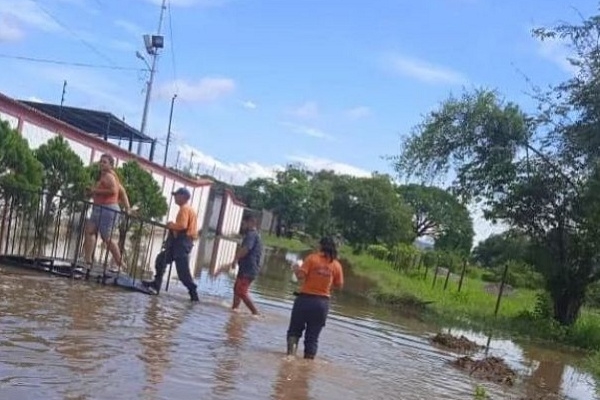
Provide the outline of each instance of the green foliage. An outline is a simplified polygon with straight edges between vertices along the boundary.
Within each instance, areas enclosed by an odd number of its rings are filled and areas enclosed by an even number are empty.
[[[401,269],[406,270],[413,268],[417,265],[419,261],[422,256],[422,252],[411,244],[401,243],[392,248],[389,254],[389,259],[397,269]]]
[[[344,221],[339,228],[342,234],[354,247],[359,249],[369,244],[385,244],[389,246],[401,242],[410,242],[413,238],[411,227],[411,210],[399,200],[393,185],[388,177],[384,175],[375,175],[371,178],[348,178],[345,183],[345,190],[336,191],[336,196],[334,200],[334,218],[339,221]]]
[[[125,163],[119,168],[116,171],[127,193],[132,208],[138,207],[137,215],[144,219],[158,219],[163,217],[168,211],[168,203],[163,195],[160,187],[150,172],[144,171],[136,161],[130,161]]]
[[[543,288],[544,284],[544,279],[542,275],[534,270],[534,268],[527,264],[515,261],[508,261],[509,267],[505,282],[515,288],[538,289]],[[488,270],[482,275],[481,279],[488,282],[501,282],[505,267],[502,265],[498,266]]]
[[[30,149],[27,141],[15,130],[11,129],[7,122],[0,120],[0,190],[3,198],[7,197],[18,198],[21,203],[32,200],[33,193],[35,193],[41,188],[42,182],[42,166],[35,157],[33,153]]]
[[[577,25],[564,25],[548,30],[542,29],[535,32],[539,38],[558,37],[570,40],[576,56],[570,61],[578,71],[575,77],[545,93],[535,93],[540,103],[538,114],[530,116],[523,113],[517,105],[503,102],[494,91],[481,90],[463,94],[461,98],[450,98],[437,110],[429,114],[404,143],[402,154],[395,160],[398,174],[412,174],[424,179],[437,178],[452,170],[456,176],[451,188],[464,201],[481,202],[485,217],[493,221],[500,220],[524,233],[530,238],[532,261],[545,279],[545,286],[553,299],[553,317],[566,326],[575,324],[584,300],[587,286],[600,278],[597,266],[600,255],[600,243],[596,240],[600,233],[600,171],[595,132],[600,128],[600,109],[597,105],[597,94],[600,87],[600,54],[597,50],[596,38],[600,32],[600,18],[592,17]]]
[[[390,252],[385,245],[369,245],[366,250],[367,254],[368,254],[379,260],[383,260],[387,259],[390,255]]]
[[[447,191],[437,187],[414,184],[399,186],[398,191],[406,203],[412,207],[414,213],[413,220],[413,230],[416,237],[428,236],[435,239],[435,248],[470,253],[474,234],[472,221],[468,209],[458,201],[456,197]]]
[[[492,268],[500,266],[509,261],[515,261],[526,262],[529,256],[530,244],[529,238],[521,233],[510,230],[502,233],[492,235],[478,244],[473,250],[471,260],[485,268]]]
[[[397,195],[396,189],[389,176],[376,174],[369,178],[358,178],[345,175],[337,175],[331,171],[310,172],[299,166],[290,165],[286,170],[278,172],[275,180],[255,179],[236,189],[242,200],[251,208],[272,210],[286,228],[298,228],[313,236],[340,234],[353,245],[357,251],[361,251],[371,244],[381,244],[391,247],[400,242],[410,242],[414,237],[411,228],[411,210]]]
[[[92,183],[88,175],[81,159],[70,147],[67,141],[61,135],[51,139],[46,143],[41,145],[34,153],[36,158],[43,165],[43,187],[48,193],[48,198],[53,199],[56,195],[60,193],[64,196],[74,198],[83,198],[84,190]]]

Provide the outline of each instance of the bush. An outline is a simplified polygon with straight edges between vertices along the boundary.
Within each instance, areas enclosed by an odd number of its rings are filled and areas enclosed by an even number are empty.
[[[410,244],[401,243],[392,249],[389,254],[389,261],[391,261],[396,269],[410,269],[417,265],[421,256],[421,252],[417,248]]]
[[[542,288],[544,283],[542,275],[536,272],[530,265],[520,262],[510,262],[506,279],[506,283],[516,288],[535,289]],[[501,282],[505,266],[500,266],[489,270],[488,270],[481,275],[481,279],[486,282]]]
[[[384,260],[388,259],[390,252],[385,245],[369,245],[366,250],[368,254],[375,258],[380,260]]]

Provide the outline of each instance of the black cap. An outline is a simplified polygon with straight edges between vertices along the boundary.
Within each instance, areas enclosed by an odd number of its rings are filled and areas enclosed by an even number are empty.
[[[191,196],[189,190],[183,187],[181,187],[172,193],[172,195],[181,195],[187,197],[185,198],[190,198]]]

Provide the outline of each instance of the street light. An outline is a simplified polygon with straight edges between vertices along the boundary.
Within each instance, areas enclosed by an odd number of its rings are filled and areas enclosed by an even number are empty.
[[[159,55],[158,50],[164,48],[164,37],[160,35],[164,15],[164,11],[166,8],[166,0],[162,0],[161,10],[160,14],[158,27],[156,35],[144,35],[143,38],[146,51],[152,58],[151,66],[139,52],[136,52],[136,56],[144,61],[150,70],[150,75],[147,84],[146,96],[144,106],[140,131],[143,136],[146,130],[147,120],[152,89],[158,56]],[[137,154],[140,155],[142,146],[141,140],[138,145]]]
[[[158,50],[164,46],[162,36],[152,35],[150,39],[150,35],[144,35],[144,41],[148,54],[152,56],[152,61],[151,66],[138,50],[136,53],[137,58],[142,59],[151,72],[147,84],[146,93],[141,126],[140,131],[143,136],[145,134],[152,88],[158,55]],[[139,142],[138,149],[138,155],[140,154],[142,142]]]

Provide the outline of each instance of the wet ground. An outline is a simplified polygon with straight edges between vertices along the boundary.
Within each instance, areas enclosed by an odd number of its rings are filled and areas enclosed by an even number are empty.
[[[450,364],[461,355],[431,344],[430,339],[439,329],[367,303],[358,296],[344,295],[336,297],[328,324],[323,332],[318,359],[313,362],[286,359],[284,355],[286,330],[295,284],[290,281],[289,267],[282,253],[267,258],[264,273],[254,285],[254,294],[264,315],[257,320],[246,313],[234,314],[229,311],[231,276],[224,274],[213,280],[204,269],[199,277],[201,302],[195,305],[188,304],[186,293],[180,285],[173,283],[168,292],[155,297],[0,266],[0,399],[287,399],[291,400],[408,399],[472,399],[479,384],[492,399],[537,398],[546,392],[558,392],[572,399],[595,399],[594,381],[573,367],[576,356],[492,338],[486,355],[502,357],[519,376],[512,387],[484,381]],[[487,336],[452,329],[452,335],[463,335],[481,345],[486,345]],[[355,289],[364,284],[359,279],[348,277],[347,289]],[[485,350],[475,358],[486,356]]]

